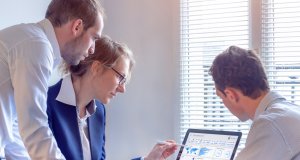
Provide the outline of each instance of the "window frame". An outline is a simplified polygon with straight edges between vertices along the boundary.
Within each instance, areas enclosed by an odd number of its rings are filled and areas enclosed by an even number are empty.
[[[256,50],[258,54],[262,57],[262,54],[264,53],[261,52],[262,48],[262,27],[263,29],[262,20],[262,6],[263,0],[258,0],[252,1],[254,0],[250,0],[248,1],[249,5],[249,18],[249,48],[252,49]],[[181,127],[180,127],[178,132],[180,136]],[[182,106],[183,105],[180,105],[180,111]],[[182,141],[183,138],[184,137],[180,137]],[[181,122],[178,123],[181,125]],[[273,90],[272,88],[271,86],[271,90]],[[251,125],[251,123],[248,124]],[[181,75],[180,76],[182,79]]]

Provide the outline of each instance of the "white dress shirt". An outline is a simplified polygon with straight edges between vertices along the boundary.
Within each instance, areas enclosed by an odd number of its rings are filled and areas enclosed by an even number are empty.
[[[97,107],[94,100],[90,102],[86,109],[86,114],[84,117],[80,118],[79,113],[79,109],[76,105],[76,97],[70,74],[64,78],[63,79],[60,90],[57,96],[56,100],[74,107],[76,107],[77,113],[77,117],[81,143],[83,152],[83,156],[84,160],[91,160],[91,152],[89,138],[88,127],[87,122],[87,118],[91,116],[92,114],[96,112],[96,107]]]
[[[45,19],[38,23],[26,24],[22,24],[10,27],[0,31],[0,148],[4,149],[7,159],[28,159],[28,154],[26,158],[26,151],[20,139],[20,134],[29,154],[33,160],[64,159],[48,126],[46,110],[47,107],[46,102],[47,96],[48,82],[54,68],[61,60],[59,46],[52,26],[49,20]]]

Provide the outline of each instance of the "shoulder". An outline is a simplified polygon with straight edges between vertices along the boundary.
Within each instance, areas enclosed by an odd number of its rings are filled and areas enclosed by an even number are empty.
[[[282,101],[284,102],[276,103],[268,107],[266,111],[265,111],[254,120],[254,122],[258,123],[269,124],[267,123],[275,124],[281,126],[283,126],[290,123],[300,123],[300,106],[290,103],[286,101]]]
[[[45,58],[45,56],[48,56],[52,54],[46,54],[43,52],[50,53],[51,53],[53,49],[51,44],[46,34],[46,33],[40,25],[36,23],[30,23],[28,24],[21,24],[9,27],[2,30],[1,29],[0,35],[2,44],[6,47],[7,50],[13,53],[22,54],[27,55],[23,57],[26,58],[26,57],[30,58],[37,59],[40,57]],[[17,51],[18,52],[13,52],[13,51]],[[36,53],[39,52],[39,54]],[[40,54],[43,53],[45,54]]]
[[[20,24],[9,27],[2,30],[1,31],[0,33],[3,38],[2,41],[8,44],[10,44],[10,47],[13,47],[14,45],[21,44],[21,42],[36,42],[41,41],[39,42],[44,42],[50,45],[49,41],[45,32],[39,24],[35,23],[30,23],[26,24]]]
[[[273,105],[262,114],[256,118],[253,122],[252,126],[249,133],[249,137],[256,137],[256,138],[260,137],[263,139],[271,139],[278,142],[282,142],[284,144],[290,145],[295,143],[294,140],[296,139],[300,139],[300,135],[298,134],[300,129],[300,125],[294,125],[300,123],[300,107],[293,104],[287,103],[283,102],[285,103],[277,103]]]

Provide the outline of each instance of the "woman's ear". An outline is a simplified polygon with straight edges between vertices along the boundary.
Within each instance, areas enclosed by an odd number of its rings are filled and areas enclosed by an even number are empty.
[[[72,28],[72,32],[74,36],[78,36],[82,34],[80,33],[82,33],[84,28],[82,19],[77,19],[73,21]]]
[[[230,101],[235,102],[235,103],[239,101],[239,94],[238,94],[236,89],[232,88],[225,88],[224,92],[226,96]]]
[[[100,72],[102,72],[104,67],[101,62],[97,61],[93,61],[91,67],[91,71],[93,76],[94,76]]]

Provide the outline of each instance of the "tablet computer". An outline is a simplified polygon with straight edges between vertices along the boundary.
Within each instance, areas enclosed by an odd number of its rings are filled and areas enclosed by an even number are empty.
[[[233,160],[236,151],[241,138],[242,134],[241,132],[231,131],[220,131],[212,130],[192,129],[188,129],[186,133],[181,147],[178,153],[176,160]]]

